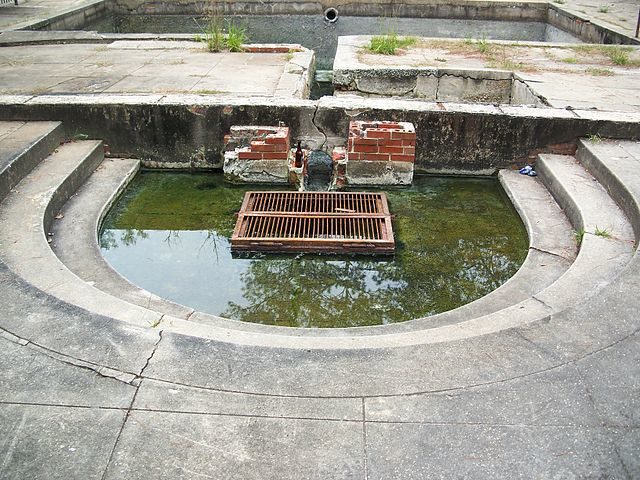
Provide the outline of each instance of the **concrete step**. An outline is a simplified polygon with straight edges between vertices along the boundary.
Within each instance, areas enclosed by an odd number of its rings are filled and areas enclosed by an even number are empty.
[[[603,140],[597,141],[581,139],[578,144],[576,157],[601,184],[605,187],[609,194],[618,204],[630,220],[634,229],[636,244],[640,239],[640,142],[621,140]]]
[[[0,122],[0,201],[6,197],[10,190],[40,162],[58,147],[65,137],[61,122]]]
[[[103,218],[113,203],[128,185],[140,168],[140,161],[136,159],[112,158],[105,159],[102,163],[69,201],[63,207],[63,217],[55,223],[52,229],[55,239],[53,250],[58,257],[75,275],[96,288],[125,301],[160,313],[186,319],[193,313],[193,309],[169,301],[132,284],[111,267],[106,261],[99,247],[97,236]]]
[[[580,250],[576,260],[566,273],[554,284],[533,297],[558,311],[570,307],[595,294],[617,277],[631,260],[634,253],[634,234],[630,221],[603,187],[575,158],[570,156],[541,154],[537,163],[537,170],[543,182],[566,213],[574,228],[580,244]]]
[[[85,141],[64,144],[58,150],[43,161],[17,185],[4,201],[0,210],[0,222],[5,227],[0,232],[0,260],[25,281],[48,294],[91,311],[145,326],[156,324],[160,321],[160,315],[120,301],[94,288],[74,275],[57,258],[47,242],[55,243],[55,236],[47,235],[52,232],[52,225],[65,203],[88,178],[104,159],[102,141]]]

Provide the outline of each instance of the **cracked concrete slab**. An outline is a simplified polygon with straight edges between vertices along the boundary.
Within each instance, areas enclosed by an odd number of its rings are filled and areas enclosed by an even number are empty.
[[[609,110],[628,112],[640,112],[640,47],[631,46],[619,47],[595,45],[553,44],[519,42],[417,38],[414,44],[402,49],[395,55],[382,55],[371,52],[367,49],[371,36],[340,36],[334,66],[333,83],[341,94],[346,92],[364,95],[414,97],[435,101],[452,102],[515,104],[521,103],[561,108]]]
[[[0,476],[7,479],[22,479],[27,478],[37,480],[101,479],[126,413],[117,409],[58,407],[36,405],[16,405],[0,403]]]
[[[324,421],[188,414],[134,411],[129,415],[107,470],[105,479],[152,479],[169,477],[174,479],[205,478],[245,479],[249,478],[308,479],[349,479],[362,477],[364,471],[362,422]]]
[[[230,52],[208,53],[201,42],[148,40],[142,41],[120,40],[105,45],[83,44],[4,46],[0,48],[0,94],[46,93],[81,94],[105,92],[112,93],[185,93],[194,90],[213,95],[222,94],[272,96],[277,92],[278,97],[307,98],[311,79],[308,73],[314,61],[313,52],[305,50],[292,58],[283,53],[268,53]],[[55,55],[51,55],[51,48],[55,48]],[[261,75],[255,74],[258,68]]]
[[[0,338],[0,348],[4,354],[0,356],[0,403],[42,404],[93,407],[128,408],[133,400],[135,387],[114,379],[102,377],[96,372],[63,361],[32,348],[28,345],[23,346]],[[15,365],[21,365],[24,367],[16,370]]]
[[[481,478],[510,479],[518,477],[529,478],[596,478],[600,477],[629,478],[625,468],[617,455],[614,443],[615,433],[600,427],[534,427],[529,425],[441,424],[384,424],[367,422],[367,432],[368,479],[421,479],[435,474],[435,478]]]
[[[438,393],[403,396],[369,398],[365,400],[366,421],[395,422],[406,422],[440,424],[450,423],[465,424],[525,425],[548,426],[601,426],[602,422],[592,402],[586,382],[581,380],[572,364],[554,369],[508,381]]]

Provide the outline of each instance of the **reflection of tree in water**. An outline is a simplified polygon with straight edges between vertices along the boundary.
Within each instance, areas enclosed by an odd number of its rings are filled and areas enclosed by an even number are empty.
[[[137,229],[126,229],[121,232],[120,239],[116,239],[116,234],[119,230],[104,229],[100,238],[100,247],[105,250],[108,250],[116,248],[121,245],[126,246],[132,246],[136,244],[138,239],[146,239],[150,236],[145,230]]]
[[[459,240],[457,249],[444,248],[430,251],[399,252],[393,260],[381,261],[364,257],[336,261],[328,257],[302,256],[295,258],[267,258],[253,261],[247,270],[241,275],[245,305],[230,302],[223,316],[260,323],[309,327],[333,326],[338,327],[395,322],[423,316],[456,307],[490,292],[511,276],[518,265],[501,252],[500,243],[493,239]],[[505,237],[502,243],[509,243]]]

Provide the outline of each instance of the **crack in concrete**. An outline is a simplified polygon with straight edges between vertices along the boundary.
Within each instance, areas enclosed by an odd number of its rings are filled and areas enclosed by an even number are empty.
[[[318,150],[322,150],[328,140],[328,138],[325,132],[321,127],[321,126],[316,123],[316,117],[319,111],[320,106],[316,103],[311,121],[314,126],[320,133],[323,137],[324,139],[321,145],[317,147]]]
[[[574,260],[563,255],[543,249],[538,247],[532,246],[531,245],[528,249],[536,251],[556,257],[560,258],[569,262],[573,262]]]
[[[557,313],[557,311],[555,308],[548,304],[543,300],[537,297],[537,294],[535,294],[530,297],[542,304],[545,308],[549,309],[553,313]],[[551,315],[543,319],[538,320],[540,321],[551,320]]]
[[[150,362],[153,358],[159,347],[159,345],[163,337],[162,338],[163,332],[163,330],[159,330],[159,337],[155,344],[154,345],[153,349],[146,361],[140,372],[137,376],[140,380],[143,376],[145,370],[149,365]]]
[[[145,371],[156,352],[163,337],[162,338],[163,330],[159,331],[158,339],[155,343],[152,351],[146,361],[140,372],[136,377],[139,381],[136,386],[136,389],[132,397],[128,408],[127,409],[121,426],[108,458],[101,480],[105,480],[111,463],[121,437],[128,420],[130,417],[132,411],[134,411],[134,405],[142,383],[142,378]]]
[[[97,364],[66,355],[15,335],[1,328],[0,333],[1,337],[15,344],[26,347],[30,350],[41,354],[49,358],[70,366],[76,367],[90,371],[102,377],[118,381],[130,385],[136,386],[136,375],[132,373]]]

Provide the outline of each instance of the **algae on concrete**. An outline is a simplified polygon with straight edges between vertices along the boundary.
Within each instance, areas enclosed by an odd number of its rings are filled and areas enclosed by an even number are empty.
[[[219,174],[172,174],[155,172],[141,174],[107,218],[101,237],[102,250],[108,261],[128,279],[154,293],[205,312],[250,322],[301,327],[345,327],[394,323],[446,311],[481,297],[498,287],[514,274],[526,256],[528,244],[523,226],[495,180],[418,177],[411,188],[387,188],[391,211],[395,215],[396,253],[393,257],[305,255],[231,255],[229,240],[244,193],[252,187],[228,185]]]

